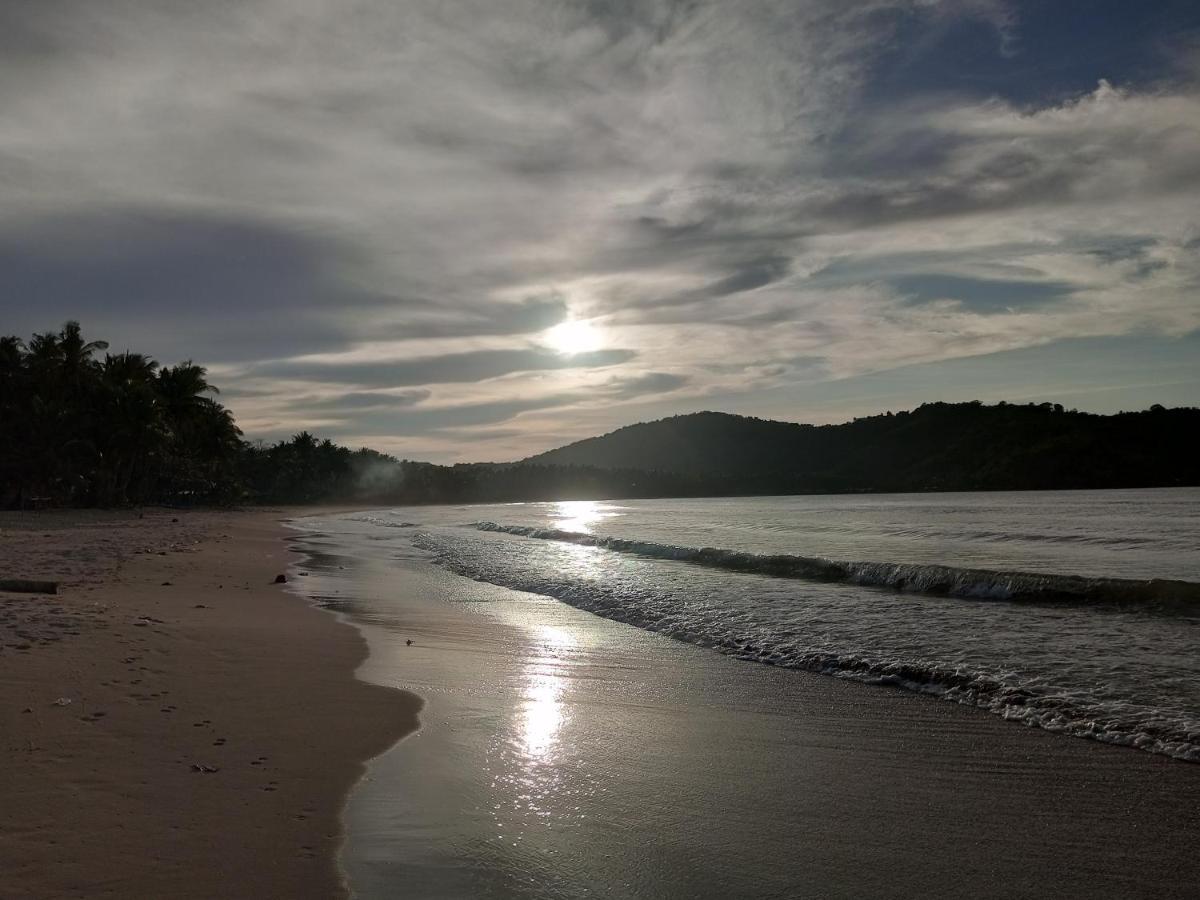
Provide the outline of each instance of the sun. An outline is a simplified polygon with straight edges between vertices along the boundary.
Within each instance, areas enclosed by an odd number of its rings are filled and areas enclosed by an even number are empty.
[[[544,332],[544,340],[546,344],[561,354],[568,355],[594,351],[600,348],[602,342],[599,330],[587,320],[565,320]]]

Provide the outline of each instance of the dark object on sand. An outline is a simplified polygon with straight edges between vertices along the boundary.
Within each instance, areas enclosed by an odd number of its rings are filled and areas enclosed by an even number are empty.
[[[278,574],[275,578],[273,583],[278,584],[287,582],[287,577],[283,574]]]
[[[208,774],[209,773],[215,773],[219,771],[219,767],[211,766],[200,764],[192,764],[191,767],[192,771]]]
[[[298,575],[301,576],[305,577],[309,576],[309,572],[299,572]]]
[[[411,646],[413,643],[413,639],[409,639],[405,641],[407,646]]]
[[[57,594],[57,582],[47,581],[39,581],[20,579],[0,579],[0,591],[23,593]]]
[[[173,583],[169,581],[165,581],[160,585],[163,586],[171,586],[174,584]]]

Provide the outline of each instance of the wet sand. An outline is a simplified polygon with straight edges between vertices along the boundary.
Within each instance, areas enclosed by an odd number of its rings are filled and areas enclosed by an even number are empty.
[[[0,594],[0,897],[330,898],[346,895],[337,855],[342,839],[341,814],[345,796],[364,771],[364,763],[416,727],[420,700],[411,694],[364,683],[352,675],[366,655],[366,644],[354,629],[271,582],[294,558],[287,549],[281,511],[238,513],[148,511],[144,514],[77,512],[0,515],[0,577],[61,580],[59,595]]]
[[[416,691],[427,699],[421,731],[375,760],[347,806],[346,867],[361,900],[407,895],[430,898],[717,897],[1193,897],[1200,878],[1200,766],[1017,725],[983,712],[909,693],[750,663],[589,614],[553,600],[452,576],[382,533],[340,539],[336,521],[324,520],[304,543],[315,549],[310,587],[363,627],[372,650],[361,677]]]

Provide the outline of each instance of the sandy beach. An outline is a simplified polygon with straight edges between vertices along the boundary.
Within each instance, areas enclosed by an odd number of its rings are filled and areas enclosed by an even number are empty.
[[[59,595],[0,593],[0,898],[314,898],[375,897],[784,896],[1190,897],[1200,870],[1194,853],[1200,768],[1160,756],[1059,736],[925,697],[748,663],[584,612],[559,601],[452,575],[406,544],[409,529],[351,525],[330,513],[286,529],[297,509],[235,513],[60,513],[0,516],[0,575],[62,581]],[[303,599],[305,595],[340,613],[362,632]],[[288,571],[290,590],[271,583]]]
[[[58,595],[0,593],[0,894],[4,897],[251,897],[326,898],[346,895],[336,856],[342,841],[341,812],[346,796],[368,760],[417,727],[418,697],[358,681],[353,674],[366,655],[366,644],[355,630],[272,582],[291,563],[282,520],[296,511],[188,512],[149,510],[142,513],[73,511],[0,515],[0,576],[60,581]]]

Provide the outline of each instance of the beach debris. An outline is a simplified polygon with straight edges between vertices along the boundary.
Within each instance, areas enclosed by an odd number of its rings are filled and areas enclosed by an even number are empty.
[[[58,583],[51,581],[42,581],[22,579],[0,579],[0,591],[20,593],[58,594]]]
[[[195,604],[194,607],[196,609],[207,609],[208,607],[204,604]]]
[[[274,579],[273,583],[278,584],[287,582],[287,577],[283,574],[279,574]]]
[[[166,581],[162,582],[161,586],[173,586],[173,583],[169,581]]]
[[[406,646],[410,646],[414,643],[412,639],[407,639],[406,642]]]
[[[62,707],[68,706],[73,702],[72,698],[66,697],[59,697],[54,701],[54,705]]]
[[[22,710],[23,715],[24,714],[29,714],[33,712],[33,710],[31,707],[27,707]]]
[[[310,573],[306,572],[303,572],[303,571],[298,573],[298,575],[304,577],[308,577]]]
[[[207,774],[219,772],[219,767],[202,764],[196,764],[194,762],[191,766],[191,770],[195,772]]]

